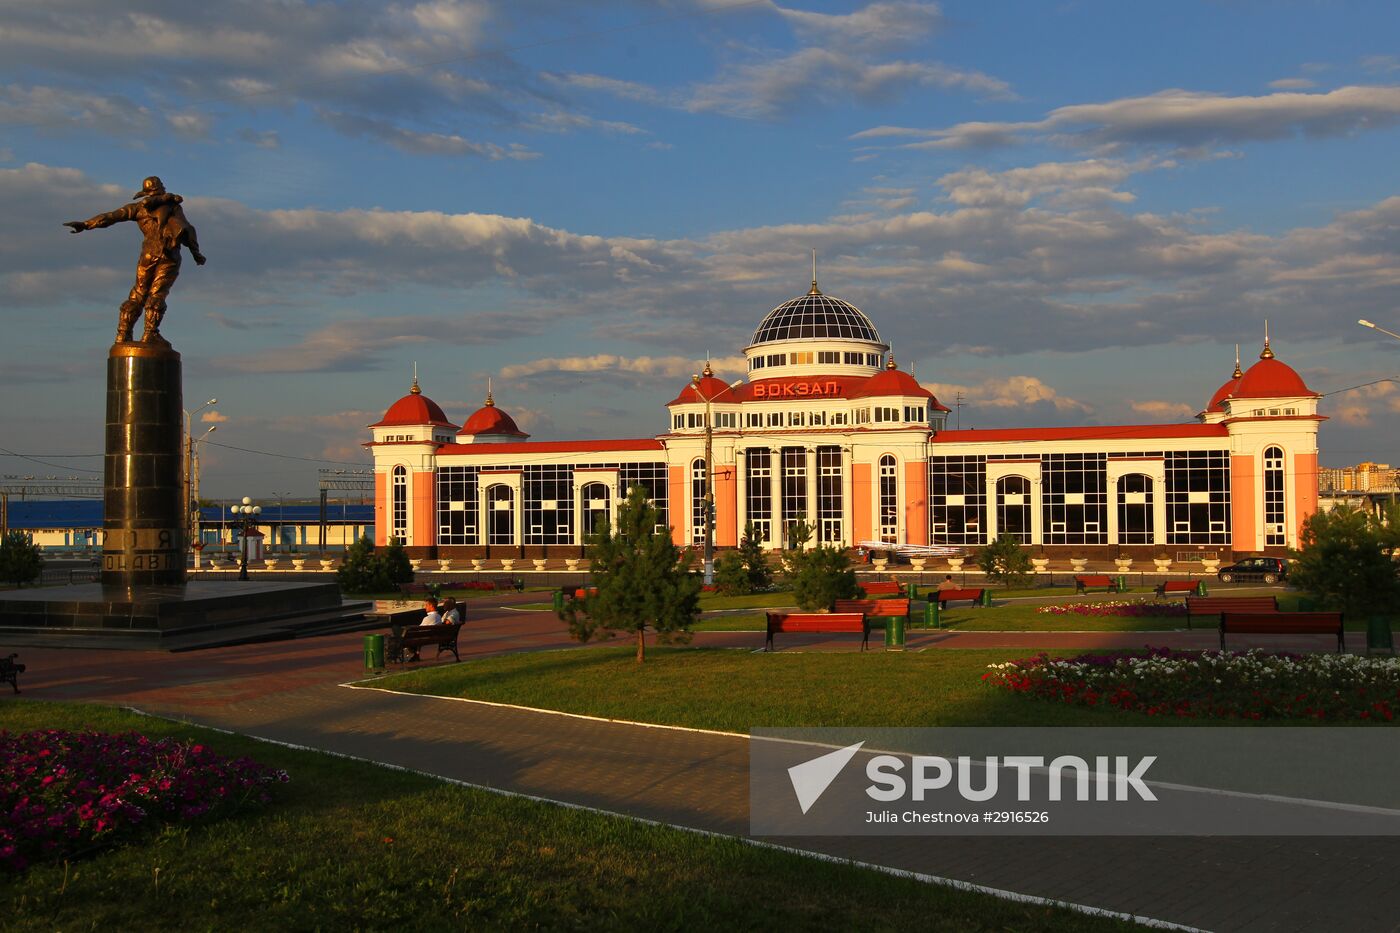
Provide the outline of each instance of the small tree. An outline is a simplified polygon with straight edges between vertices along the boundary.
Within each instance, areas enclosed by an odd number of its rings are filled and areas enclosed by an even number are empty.
[[[383,551],[377,554],[380,565],[380,573],[386,589],[393,589],[404,583],[412,582],[414,575],[413,570],[400,539],[390,537]]]
[[[40,550],[33,542],[31,535],[19,530],[10,530],[0,541],[0,579],[22,587],[26,583],[33,582],[40,577],[42,562]]]
[[[367,593],[376,591],[376,563],[373,544],[368,537],[362,537],[352,544],[346,553],[345,558],[337,573],[337,580],[342,591],[350,593]]]
[[[1304,522],[1300,534],[1301,549],[1293,554],[1295,562],[1289,571],[1289,583],[1324,605],[1354,616],[1361,616],[1390,611],[1400,599],[1400,580],[1393,552],[1400,541],[1400,516],[1394,508],[1381,520],[1349,507],[1343,506],[1328,512],[1317,512]]]
[[[988,581],[1007,586],[1019,586],[1028,584],[1031,579],[1031,563],[1029,555],[1015,538],[1003,535],[980,549],[976,555],[976,561],[985,574]]]
[[[715,561],[714,574],[714,583],[716,591],[724,595],[745,595],[753,591],[748,571],[740,554],[734,551],[729,551],[720,555]]]
[[[588,540],[588,553],[591,563],[591,588],[582,599],[569,600],[562,614],[574,638],[586,642],[601,632],[628,631],[635,633],[638,665],[645,661],[645,631],[649,627],[664,637],[687,633],[697,614],[701,579],[690,572],[689,563],[682,551],[673,544],[669,531],[657,532],[661,513],[649,502],[645,487],[635,486],[617,512],[615,528],[605,525]]]
[[[835,600],[855,598],[858,592],[857,579],[848,554],[844,549],[823,546],[809,550],[792,552],[788,559],[789,577],[792,583],[794,598],[799,607],[805,611],[813,611],[831,608]]]
[[[772,572],[763,549],[763,543],[752,522],[748,522],[745,527],[744,534],[739,544],[738,553],[747,572],[749,592],[760,591],[772,584]]]

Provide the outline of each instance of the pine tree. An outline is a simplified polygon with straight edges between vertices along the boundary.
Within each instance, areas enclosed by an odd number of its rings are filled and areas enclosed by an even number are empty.
[[[591,563],[591,590],[584,598],[570,601],[563,612],[573,637],[585,642],[601,633],[624,631],[635,633],[637,646],[636,663],[645,662],[645,632],[649,627],[663,637],[686,632],[697,616],[701,580],[690,572],[681,550],[672,543],[669,531],[656,531],[661,515],[649,501],[645,487],[632,487],[625,503],[618,510],[615,526],[604,526],[588,541],[588,553]]]
[[[351,545],[346,554],[342,565],[337,572],[337,579],[342,591],[349,593],[368,593],[376,591],[377,563],[375,559],[374,547],[369,537],[362,537]]]
[[[22,587],[25,583],[32,582],[40,577],[42,566],[42,560],[39,548],[34,544],[30,535],[20,530],[10,530],[0,541],[0,580],[8,581]]]
[[[977,552],[976,559],[978,565],[984,572],[988,581],[1007,586],[1025,585],[1031,578],[1031,564],[1029,555],[1015,538],[1000,535],[996,540],[983,547]]]
[[[763,549],[762,541],[758,535],[753,522],[748,522],[745,527],[744,534],[739,545],[738,552],[747,571],[750,592],[761,591],[772,584],[772,572]]]

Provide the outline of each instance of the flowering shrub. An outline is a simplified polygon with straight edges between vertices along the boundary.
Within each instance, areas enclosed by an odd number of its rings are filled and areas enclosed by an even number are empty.
[[[169,738],[155,741],[136,733],[117,735],[49,730],[18,734],[0,731],[0,866],[18,872],[35,861],[64,858],[120,841],[151,825],[192,821],[231,812],[242,804],[269,802],[268,786],[290,780],[285,771],[270,769],[247,758],[231,759],[215,754],[202,745]]]
[[[1187,613],[1185,603],[1165,603],[1137,600],[1139,601],[1111,601],[1080,603],[1069,603],[1040,606],[1035,610],[1039,613],[1060,615],[1115,616],[1143,617],[1148,616],[1172,616],[1185,617]]]
[[[1047,700],[1085,706],[1105,706],[1149,714],[1187,718],[1358,720],[1392,721],[1400,702],[1400,659],[1330,654],[1299,655],[1252,650],[1245,652],[1183,652],[1163,648],[1133,653],[1087,654],[1065,660],[1044,655],[990,666],[983,680],[993,686]]]

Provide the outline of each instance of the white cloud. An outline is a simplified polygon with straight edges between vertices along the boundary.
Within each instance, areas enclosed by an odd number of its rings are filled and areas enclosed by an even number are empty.
[[[208,410],[203,413],[200,419],[202,423],[218,424],[228,422],[228,417],[215,410]]]
[[[576,375],[601,375],[634,381],[639,378],[656,381],[687,380],[703,367],[703,361],[681,356],[654,357],[650,356],[623,356],[611,354],[540,359],[521,364],[514,364],[502,368],[499,373],[501,379],[523,384],[544,376],[553,384],[577,385]],[[726,373],[735,375],[746,371],[746,360],[740,356],[711,359],[711,366],[722,379]]]
[[[1021,409],[1042,404],[1062,413],[1090,413],[1092,408],[1081,401],[1059,394],[1057,390],[1036,377],[1027,375],[1014,375],[1002,377],[990,377],[976,384],[934,383],[920,383],[946,405],[952,408],[952,401],[961,393],[966,408]]]
[[[1316,82],[1307,78],[1293,77],[1274,80],[1268,83],[1269,87],[1276,90],[1304,90],[1312,88],[1316,86]]]
[[[828,14],[774,6],[777,12],[800,34],[817,43],[828,46],[882,47],[907,44],[941,28],[945,21],[940,7],[936,3],[914,2],[876,2],[846,14]]]
[[[1161,420],[1170,422],[1188,420],[1196,414],[1198,409],[1190,404],[1159,400],[1131,401],[1130,406],[1132,410]]]
[[[517,143],[506,147],[488,142],[474,142],[454,134],[449,134],[412,131],[389,121],[351,114],[325,111],[319,115],[331,127],[348,136],[360,136],[381,141],[403,152],[424,155],[471,156],[492,160],[536,158],[540,155]]]

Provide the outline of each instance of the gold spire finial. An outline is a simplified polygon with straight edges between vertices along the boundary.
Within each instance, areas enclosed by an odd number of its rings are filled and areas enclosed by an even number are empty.
[[[421,393],[421,389],[418,380],[418,374],[417,370],[418,366],[416,360],[413,365],[413,378],[410,393],[416,395]]]
[[[1235,366],[1233,374],[1233,378],[1236,379],[1242,378],[1243,374],[1240,359],[1240,345],[1236,343],[1235,350]]]
[[[812,280],[808,295],[820,295],[822,294],[818,286],[817,277],[817,252],[815,248],[812,249]]]
[[[1264,345],[1260,355],[1260,359],[1273,359],[1275,355],[1270,346],[1270,341],[1268,329],[1268,322],[1266,318],[1264,324],[1265,328],[1264,341]]]
[[[707,377],[712,377],[714,374],[708,353],[707,354],[704,368],[702,371],[702,376]]]
[[[886,365],[887,370],[893,370],[897,369],[897,366],[892,348]]]
[[[488,390],[484,404],[487,407],[494,407],[495,403],[493,398],[492,389],[491,377],[488,375]]]

